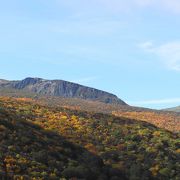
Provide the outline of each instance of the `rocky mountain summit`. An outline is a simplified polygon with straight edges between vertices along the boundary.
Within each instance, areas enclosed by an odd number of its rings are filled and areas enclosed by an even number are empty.
[[[47,80],[39,78],[30,78],[30,77],[20,81],[14,81],[0,80],[0,89],[8,89],[21,90],[39,95],[55,96],[59,97],[72,98],[77,98],[90,100],[113,104],[127,105],[126,103],[117,97],[117,96],[107,92],[92,88],[70,82],[61,80]]]

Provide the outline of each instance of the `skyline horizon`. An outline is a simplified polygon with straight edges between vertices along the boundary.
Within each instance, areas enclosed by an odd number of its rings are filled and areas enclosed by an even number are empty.
[[[127,105],[138,107],[147,108],[158,110],[162,110],[170,108],[179,107],[180,105],[174,106],[168,106],[164,108],[151,108],[149,105],[157,104],[162,104],[171,103],[173,101],[177,102],[178,104],[180,100],[180,97],[179,99],[175,98],[167,99],[157,99],[159,100],[155,99],[147,100],[143,101],[133,102],[130,100],[125,100],[112,92],[106,91],[102,89],[98,89],[98,88],[86,85],[84,85],[84,84],[69,80],[65,80],[60,78],[61,79],[49,79],[41,77],[36,76],[32,77],[34,76],[28,76],[30,77],[26,77],[19,79],[5,79],[0,78],[0,80],[17,81],[26,80],[24,79],[30,78],[34,78],[32,79],[36,78],[44,80],[49,80],[51,81],[56,80],[60,80],[69,82],[77,84],[83,86],[95,89],[109,93],[114,95],[118,97],[118,98],[126,103],[127,103]],[[149,104],[147,105],[149,106],[143,106],[143,104]]]
[[[180,1],[176,0],[161,0],[157,1],[153,0],[113,0],[109,1],[105,0],[94,0],[90,1],[84,0],[69,1],[59,0],[33,0],[29,1],[17,0],[6,0],[1,3],[0,10],[0,66],[1,68],[0,77],[7,79],[22,79],[25,77],[42,77],[48,79],[62,79],[78,83],[106,91],[111,92],[124,100],[133,104],[155,109],[161,109],[180,105],[180,36],[179,32],[180,26]]]

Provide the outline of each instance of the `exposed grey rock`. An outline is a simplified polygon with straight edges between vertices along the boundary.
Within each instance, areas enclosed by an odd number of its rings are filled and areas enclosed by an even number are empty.
[[[78,98],[92,100],[108,103],[112,103],[117,104],[126,105],[126,103],[117,97],[117,96],[107,92],[88,87],[84,86],[74,83],[61,80],[46,80],[39,78],[27,78],[21,81],[9,81],[1,80],[0,83],[0,87],[7,88],[12,88],[18,90],[27,90],[25,91],[36,93],[37,95],[41,95],[56,96],[70,98]]]

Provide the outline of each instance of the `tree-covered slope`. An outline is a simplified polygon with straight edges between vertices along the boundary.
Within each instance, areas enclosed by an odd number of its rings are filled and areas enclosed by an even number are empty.
[[[49,128],[45,128],[37,124],[41,124],[43,119],[40,114],[47,110],[48,114],[48,110],[35,105],[20,103],[16,101],[10,101],[5,100],[1,101],[0,114],[0,179],[10,180],[19,179],[17,180],[24,179],[22,180],[31,179],[46,179],[59,180],[60,177],[64,177],[67,179],[74,177],[86,179],[94,179],[103,178],[108,179],[113,177],[115,172],[117,177],[126,179],[124,175],[118,170],[105,165],[100,157],[90,152],[83,147],[71,142],[56,131],[51,130],[53,124],[48,124]]]
[[[40,97],[36,99],[37,102],[41,102],[46,105],[53,107],[67,107],[73,109],[92,112],[98,113],[102,113],[114,115],[118,117],[123,117],[132,119],[145,121],[154,125],[160,128],[161,128],[174,132],[180,132],[180,114],[175,112],[164,111],[156,110],[145,108],[129,106],[125,105],[113,104],[108,104],[100,102],[91,101],[76,99],[47,97]]]
[[[56,97],[52,96],[38,95],[35,93],[31,93],[25,90],[18,90],[6,88],[0,88],[0,96],[17,97],[22,98],[26,97],[27,98],[32,98],[37,101],[35,102],[40,102],[46,105],[53,107],[67,107],[70,109],[74,109],[98,113],[112,114],[119,117],[124,117],[145,121],[149,123],[153,124],[158,127],[174,132],[176,132],[180,131],[180,115],[178,112],[162,111],[157,110],[138,107],[134,107],[129,105],[123,105],[116,103],[110,104],[112,103],[105,103],[98,101],[86,100],[88,99],[74,98]]]
[[[171,112],[155,111],[114,111],[112,114],[119,117],[123,117],[130,118],[132,119],[145,121],[155,125],[155,126],[174,132],[180,132],[180,114]]]
[[[0,98],[0,156],[1,160],[0,169],[0,177],[7,177],[12,179],[18,177],[24,179],[58,179],[62,178],[69,179],[100,179],[104,180],[113,179],[128,179],[132,180],[158,179],[167,180],[171,179],[178,180],[180,177],[180,165],[179,160],[180,156],[180,147],[179,135],[158,128],[148,123],[125,118],[121,118],[105,114],[97,114],[60,108],[52,108],[37,104],[29,99],[23,99],[19,100],[11,98]]]

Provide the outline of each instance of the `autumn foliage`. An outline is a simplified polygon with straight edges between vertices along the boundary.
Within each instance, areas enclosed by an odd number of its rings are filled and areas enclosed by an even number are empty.
[[[133,111],[121,112],[123,111],[115,111],[111,113],[116,116],[129,118],[137,120],[145,121],[153,124],[157,126],[158,127],[166,129],[173,132],[180,132],[180,114],[179,116],[175,114],[166,112],[155,112],[149,111],[151,112],[145,111],[141,112]]]
[[[146,122],[128,118],[124,114],[120,117],[104,114],[87,112],[58,107],[50,107],[39,104],[33,101],[24,99],[0,98],[0,179],[17,179],[60,180],[77,179],[97,180],[116,179],[145,180],[158,179],[167,180],[171,179],[176,180],[180,179],[179,163],[180,149],[180,134],[174,133],[164,130]]]

